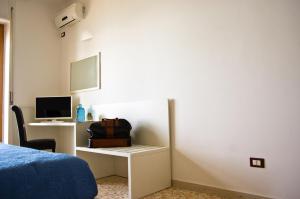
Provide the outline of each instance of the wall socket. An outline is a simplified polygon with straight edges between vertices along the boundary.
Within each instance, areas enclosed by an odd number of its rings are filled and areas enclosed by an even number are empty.
[[[263,158],[258,158],[250,157],[250,167],[265,168],[265,159]]]

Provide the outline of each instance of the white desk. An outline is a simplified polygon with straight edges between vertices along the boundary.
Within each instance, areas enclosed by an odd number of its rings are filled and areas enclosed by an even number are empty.
[[[74,122],[33,122],[26,124],[30,127],[34,127],[35,129],[39,128],[41,128],[37,130],[41,133],[41,132],[45,131],[44,128],[47,127],[47,131],[52,131],[53,133],[54,138],[56,141],[56,151],[62,153],[66,153],[72,155],[76,155],[76,134],[77,124]],[[54,132],[56,132],[58,133],[54,133]]]
[[[62,151],[66,151],[87,161],[95,177],[98,178],[114,175],[128,177],[129,199],[137,199],[149,194],[153,193],[171,186],[171,169],[170,146],[169,121],[168,104],[167,99],[166,100],[150,101],[127,103],[112,104],[93,106],[97,115],[100,115],[106,118],[126,118],[131,124],[133,128],[131,133],[133,146],[129,147],[103,148],[87,148],[89,134],[85,132],[91,122],[81,123],[66,122],[64,123],[29,123],[28,125],[35,128],[42,128],[47,127],[61,130],[59,134],[58,144],[63,146]]]
[[[51,126],[63,127],[66,126],[71,126],[75,127],[76,125],[76,123],[74,122],[37,122],[35,123],[28,123],[29,126],[46,126],[44,127]]]
[[[135,199],[150,194],[162,189],[169,187],[171,182],[170,163],[170,151],[169,147],[154,146],[146,145],[133,145],[129,147],[99,148],[88,148],[87,145],[88,134],[84,131],[91,123],[78,123],[70,122],[56,123],[48,122],[50,123],[41,122],[39,123],[28,123],[28,126],[36,128],[42,128],[38,131],[43,131],[43,127],[53,128],[53,131],[57,131],[57,128],[63,128],[58,132],[60,136],[56,140],[60,152],[66,153],[80,157],[88,162],[96,178],[100,178],[112,175],[119,175],[124,177],[128,177],[129,199]]]

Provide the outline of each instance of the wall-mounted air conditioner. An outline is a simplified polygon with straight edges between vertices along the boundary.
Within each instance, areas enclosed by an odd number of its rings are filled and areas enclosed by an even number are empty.
[[[83,17],[84,7],[82,3],[78,2],[79,3],[74,3],[69,6],[58,13],[56,17],[55,18],[55,23],[57,28],[59,29],[73,23],[80,21]]]

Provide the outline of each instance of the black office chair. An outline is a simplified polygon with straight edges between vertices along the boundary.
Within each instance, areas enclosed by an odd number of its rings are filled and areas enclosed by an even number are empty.
[[[12,111],[14,111],[16,116],[16,117],[19,133],[20,142],[20,146],[25,147],[41,150],[51,149],[53,153],[54,152],[55,152],[56,143],[54,139],[38,139],[27,141],[26,131],[22,110],[17,106],[16,105],[12,106]]]

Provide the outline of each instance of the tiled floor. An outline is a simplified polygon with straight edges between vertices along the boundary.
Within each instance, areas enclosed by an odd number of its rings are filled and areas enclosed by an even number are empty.
[[[124,198],[128,199],[128,189],[127,178],[124,178],[116,176],[112,176],[110,177],[102,178],[97,180],[98,188],[98,196],[94,199],[122,199]]]
[[[128,190],[127,179],[125,178],[120,177],[116,176],[112,176],[110,177],[104,178],[97,180],[99,193],[98,192],[98,196],[94,199],[127,199],[128,197]],[[210,195],[205,193],[201,193],[172,187],[167,189],[166,189],[148,196],[144,197],[144,199],[225,199],[215,195]]]

